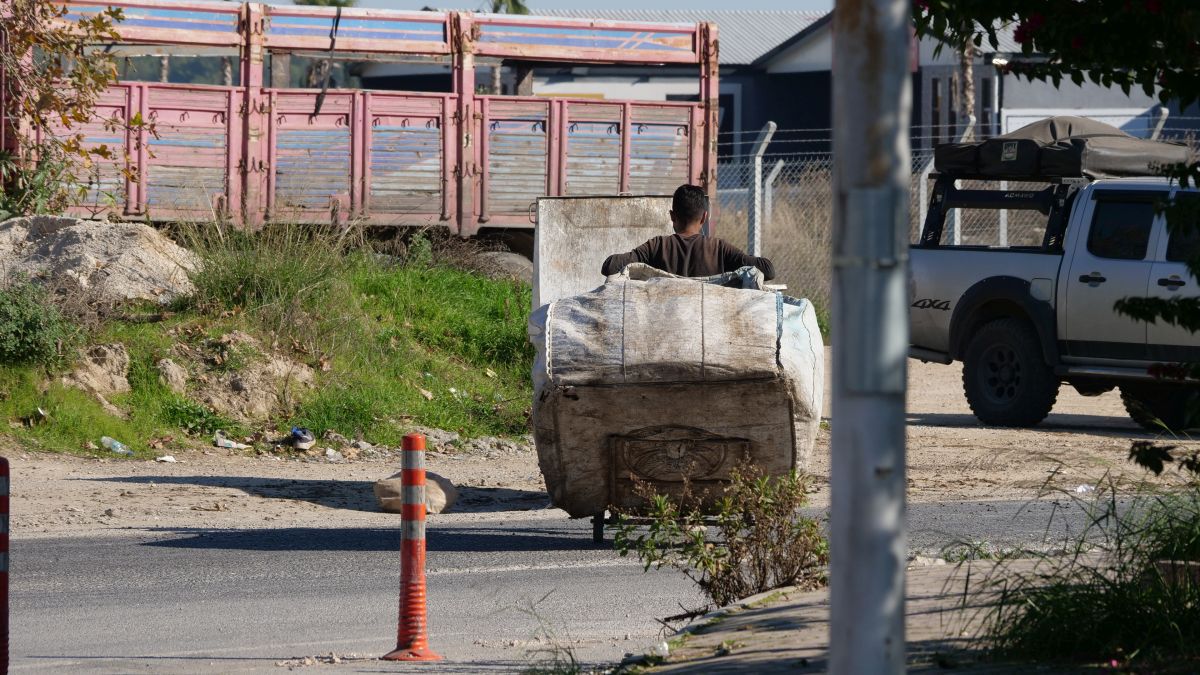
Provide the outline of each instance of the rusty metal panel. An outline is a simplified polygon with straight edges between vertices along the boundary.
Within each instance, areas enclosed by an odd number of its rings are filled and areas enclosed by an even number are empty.
[[[475,23],[480,27],[476,53],[483,56],[519,57],[537,57],[554,60],[641,63],[699,63],[698,28],[696,24],[639,23],[576,19],[559,19],[543,17],[517,17],[485,14],[475,17]]]
[[[270,149],[271,218],[275,220],[293,218],[325,220],[335,200],[348,205],[352,174],[352,146],[351,117],[354,94],[328,93],[318,114],[314,115],[317,92],[308,92],[275,91],[276,109],[272,111],[270,137],[274,146]]]
[[[622,122],[623,104],[618,103],[608,104],[582,103],[572,102],[570,106],[566,140],[567,144],[565,190],[565,195],[605,195],[616,194],[621,191]]]
[[[133,87],[120,85],[110,88],[99,97],[92,120],[74,125],[69,129],[56,125],[51,126],[51,133],[66,135],[78,133],[82,135],[84,148],[91,150],[105,147],[113,159],[96,158],[87,166],[77,168],[77,175],[85,190],[79,205],[71,210],[72,214],[89,216],[107,213],[123,213],[133,201],[131,193],[133,186],[122,170],[129,166],[125,158],[127,150],[135,145],[123,128],[126,120],[133,114],[135,104]],[[108,121],[112,121],[116,128],[109,128]]]
[[[145,169],[147,190],[145,205],[152,216],[211,217],[218,198],[227,195],[228,114],[231,89],[156,85],[145,87],[149,120],[154,126],[155,134],[148,138],[149,152]]]
[[[629,190],[636,194],[670,194],[681,184],[689,182],[691,178],[691,110],[689,106],[648,106],[634,104],[632,113],[631,148]]]
[[[233,3],[177,2],[162,0],[108,0],[102,3],[66,2],[68,12],[64,18],[72,22],[95,15],[110,7],[123,9],[124,19],[115,26],[123,39],[132,42],[174,44],[235,45],[240,43],[238,19],[241,6]]]
[[[444,54],[449,53],[448,30],[448,14],[441,12],[407,12],[344,8],[339,11],[328,8],[280,6],[269,6],[265,43],[268,48],[329,49],[335,18],[337,18],[336,45],[339,50],[369,52]]]
[[[441,214],[444,185],[443,147],[444,143],[442,124],[444,98],[372,93],[370,99],[370,141],[368,153],[368,209],[373,217],[384,214],[417,215]]]
[[[493,98],[489,102],[486,134],[487,154],[483,159],[487,164],[488,180],[487,184],[489,211],[493,213],[525,214],[536,199],[547,194],[549,135],[549,102],[538,100],[506,100]]]

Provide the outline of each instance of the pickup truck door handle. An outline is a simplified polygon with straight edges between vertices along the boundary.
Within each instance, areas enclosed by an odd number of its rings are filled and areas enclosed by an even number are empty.
[[[1079,277],[1080,282],[1091,284],[1097,284],[1105,282],[1106,278],[1098,273],[1093,273],[1091,274],[1086,274]]]
[[[1161,278],[1157,280],[1158,286],[1166,287],[1172,290],[1175,290],[1187,284],[1183,279],[1176,277],[1171,277],[1169,278]]]

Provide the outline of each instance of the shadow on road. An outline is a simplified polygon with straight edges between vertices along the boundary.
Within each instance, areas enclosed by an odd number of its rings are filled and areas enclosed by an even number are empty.
[[[162,528],[150,531],[174,534],[177,538],[143,542],[143,546],[188,549],[213,549],[259,551],[400,551],[400,530],[398,522],[396,528],[295,528],[236,530],[220,530],[184,528]],[[507,530],[493,525],[439,529],[431,523],[427,535],[427,551],[436,552],[564,551],[611,548],[609,544],[594,544],[590,536],[590,526],[578,526],[573,529],[544,527]]]
[[[194,662],[198,671],[220,672],[203,666],[221,662],[238,665],[237,672],[250,667],[257,673],[259,666],[274,666],[277,671],[285,667],[288,671],[305,667],[304,658],[293,653],[269,657],[212,655],[198,650],[195,654],[181,655],[140,655],[116,656],[67,654],[57,655],[32,655],[21,657],[33,660],[35,666],[47,667],[36,660],[59,662],[76,662],[102,672],[134,672],[154,669],[152,664],[183,663]],[[444,661],[437,664],[436,673],[516,672],[529,667],[528,663],[517,660],[474,660],[467,662],[454,662]],[[354,673],[382,673],[413,672],[408,670],[400,670],[404,665],[375,659],[372,657],[343,657],[340,663],[353,669]],[[316,666],[328,665],[323,661],[316,661]]]
[[[1034,431],[1058,431],[1081,432],[1097,435],[1128,437],[1153,437],[1127,418],[1099,415],[1069,414],[1051,414],[1041,423],[1029,430]],[[983,424],[971,414],[949,413],[909,413],[906,421],[911,425],[949,428],[993,428]]]
[[[381,512],[374,494],[372,481],[357,481],[286,479],[240,476],[160,476],[133,476],[102,478],[87,478],[83,480],[140,484],[193,485],[199,487],[234,489],[265,499],[295,500],[308,502],[329,508],[373,512]],[[458,513],[489,513],[505,511],[524,511],[549,507],[549,498],[545,492],[496,487],[478,487],[462,486],[458,500],[451,512]]]

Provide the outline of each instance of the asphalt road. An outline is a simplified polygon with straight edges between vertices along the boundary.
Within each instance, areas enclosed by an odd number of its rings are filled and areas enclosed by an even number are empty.
[[[14,672],[282,672],[276,662],[331,653],[377,657],[395,645],[398,578],[398,531],[360,528],[153,532],[124,537],[19,539],[14,542],[11,584],[11,647]],[[602,663],[619,660],[626,652],[642,652],[658,638],[660,626],[654,621],[700,601],[692,585],[682,574],[666,570],[644,574],[638,564],[590,541],[590,523],[554,517],[556,512],[511,512],[511,519],[430,528],[428,570],[431,641],[448,660],[431,668],[362,660],[341,664],[339,672],[456,672],[515,671],[549,656],[548,645],[536,637],[550,633],[584,662]],[[911,549],[928,556],[963,540],[995,547],[1050,547],[1083,523],[1081,510],[1065,499],[1059,503],[973,502],[911,505],[909,516]]]

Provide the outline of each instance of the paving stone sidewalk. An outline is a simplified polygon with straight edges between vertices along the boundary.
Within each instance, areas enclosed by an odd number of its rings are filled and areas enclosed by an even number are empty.
[[[784,589],[749,598],[736,606],[715,612],[696,622],[669,640],[670,656],[661,664],[633,666],[631,672],[663,674],[706,673],[822,673],[829,668],[829,589],[807,592]],[[967,577],[967,565],[934,564],[910,567],[907,573],[906,629],[908,673],[939,672],[949,669],[974,673],[1005,673],[1032,670],[1042,673],[1065,673],[1081,671],[1036,666],[985,662],[971,643],[972,630],[976,629],[981,602],[974,596],[968,596],[965,607],[963,592]],[[972,586],[992,569],[991,563],[971,563]]]

